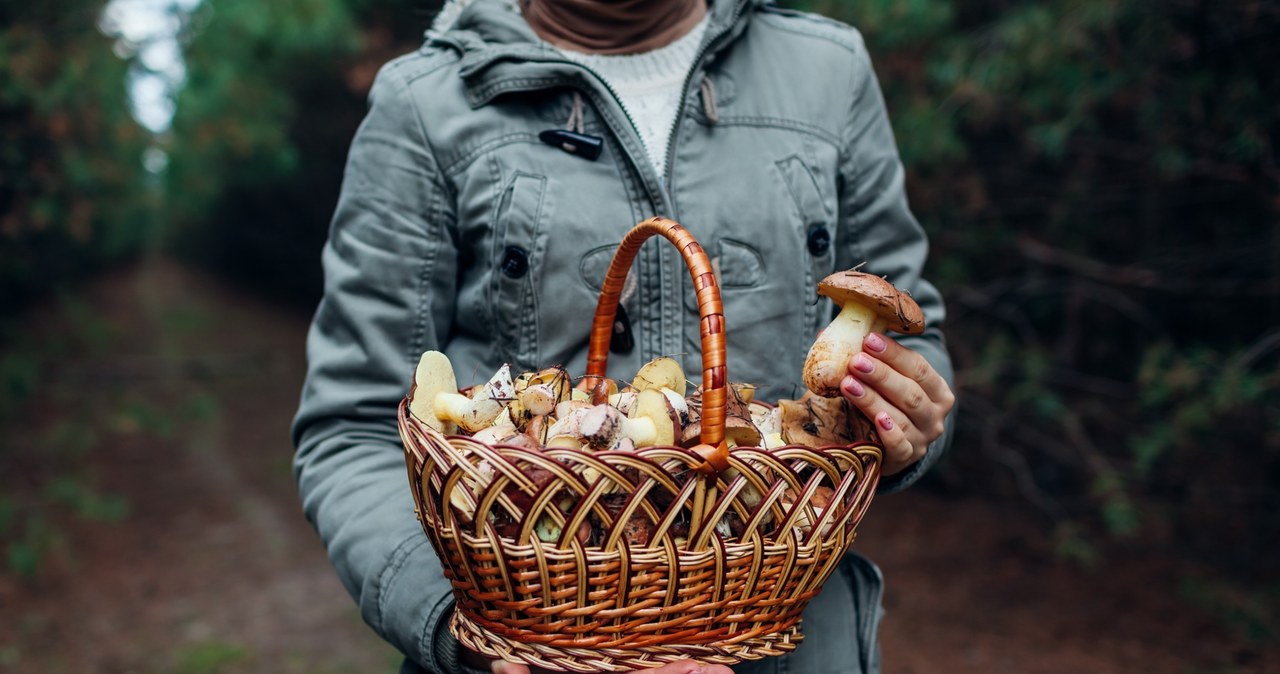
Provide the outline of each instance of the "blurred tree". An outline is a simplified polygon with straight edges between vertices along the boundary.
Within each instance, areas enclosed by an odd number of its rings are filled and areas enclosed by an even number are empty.
[[[817,0],[788,3],[847,20],[864,31],[879,73],[908,170],[912,204],[934,239],[933,276],[949,294],[949,339],[960,370],[962,433],[944,475],[987,492],[1004,484],[1038,506],[1053,521],[1061,551],[1087,558],[1096,555],[1101,532],[1116,538],[1164,536],[1219,561],[1260,570],[1278,552],[1274,531],[1280,524],[1280,202],[1280,78],[1280,2],[1063,0],[1029,3],[1013,0]]]
[[[378,65],[417,46],[430,17],[429,4],[404,0],[282,0],[265,4],[251,0],[206,0],[189,20],[185,33],[188,79],[179,96],[172,137],[166,147],[171,157],[168,175],[168,218],[176,247],[186,255],[225,271],[261,292],[285,298],[310,309],[318,298],[320,283],[318,256],[336,200],[348,143],[365,111],[365,98]]]
[[[104,0],[52,0],[38,3],[0,0],[0,316],[13,316],[17,308],[85,276],[89,271],[138,251],[153,232],[155,199],[141,161],[150,137],[132,120],[124,84],[127,63],[112,56],[112,40],[100,33],[96,25]]]

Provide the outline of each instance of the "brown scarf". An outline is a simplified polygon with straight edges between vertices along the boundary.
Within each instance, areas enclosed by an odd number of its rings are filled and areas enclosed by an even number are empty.
[[[527,22],[539,37],[559,47],[599,54],[624,54],[645,52],[670,44],[690,31],[706,14],[706,0],[521,0],[522,12]]]

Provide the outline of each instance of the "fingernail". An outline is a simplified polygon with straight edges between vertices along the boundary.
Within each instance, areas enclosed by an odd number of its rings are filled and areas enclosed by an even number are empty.
[[[888,431],[894,429],[894,423],[890,416],[886,413],[877,414],[876,420],[879,426],[884,430]]]
[[[843,389],[850,395],[854,397],[861,397],[865,394],[865,390],[862,384],[855,378],[851,376],[846,376],[842,382]]]
[[[887,345],[883,337],[875,333],[869,333],[865,339],[864,344],[867,349],[876,352],[882,352],[886,349]]]
[[[855,369],[864,373],[871,373],[874,368],[874,364],[870,357],[866,356],[865,354],[859,353],[854,358],[853,364]]]

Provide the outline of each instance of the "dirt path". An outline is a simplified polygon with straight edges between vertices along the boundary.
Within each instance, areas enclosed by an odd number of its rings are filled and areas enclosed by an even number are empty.
[[[45,359],[40,386],[19,416],[0,422],[5,445],[0,454],[0,538],[8,543],[9,566],[0,571],[0,672],[103,674],[395,672],[396,654],[366,631],[298,508],[289,471],[288,425],[302,376],[305,317],[286,314],[171,264],[159,262],[105,279],[77,300],[32,320],[37,340],[23,347]],[[1061,563],[1038,548],[1035,520],[1017,510],[916,492],[878,500],[862,529],[858,548],[884,566],[889,582],[883,636],[886,674],[945,672],[1280,672],[1280,653],[1231,637],[1221,621],[1169,592],[1196,571],[1149,559],[1132,559],[1088,573]],[[31,578],[14,573],[13,549],[37,553],[38,569]]]

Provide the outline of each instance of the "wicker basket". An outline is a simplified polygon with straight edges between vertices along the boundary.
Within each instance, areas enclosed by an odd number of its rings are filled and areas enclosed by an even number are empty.
[[[483,444],[463,436],[443,436],[408,413],[408,398],[399,408],[399,421],[417,513],[453,585],[456,607],[450,627],[463,645],[485,655],[549,669],[576,672],[629,671],[688,658],[723,664],[787,653],[801,641],[800,616],[853,542],[856,525],[870,503],[879,475],[881,449],[872,442],[846,447],[728,448],[723,438],[727,391],[723,314],[718,286],[707,255],[689,233],[674,221],[655,218],[640,223],[624,238],[608,272],[591,330],[587,380],[604,376],[612,327],[624,279],[643,242],[658,233],[679,248],[692,276],[700,307],[704,390],[701,443],[694,448],[650,447],[633,452],[591,452],[569,449],[532,450]],[[627,545],[622,536],[626,523],[642,517],[654,531],[648,546]],[[562,532],[557,543],[543,543],[534,533],[534,523],[547,516],[556,522]],[[827,508],[816,509],[809,499],[822,486],[835,491]],[[585,547],[578,534],[586,521],[600,533]],[[519,536],[500,536],[494,522],[517,523]],[[555,475],[535,482],[527,476],[537,467]],[[738,535],[724,536],[730,518]]]

